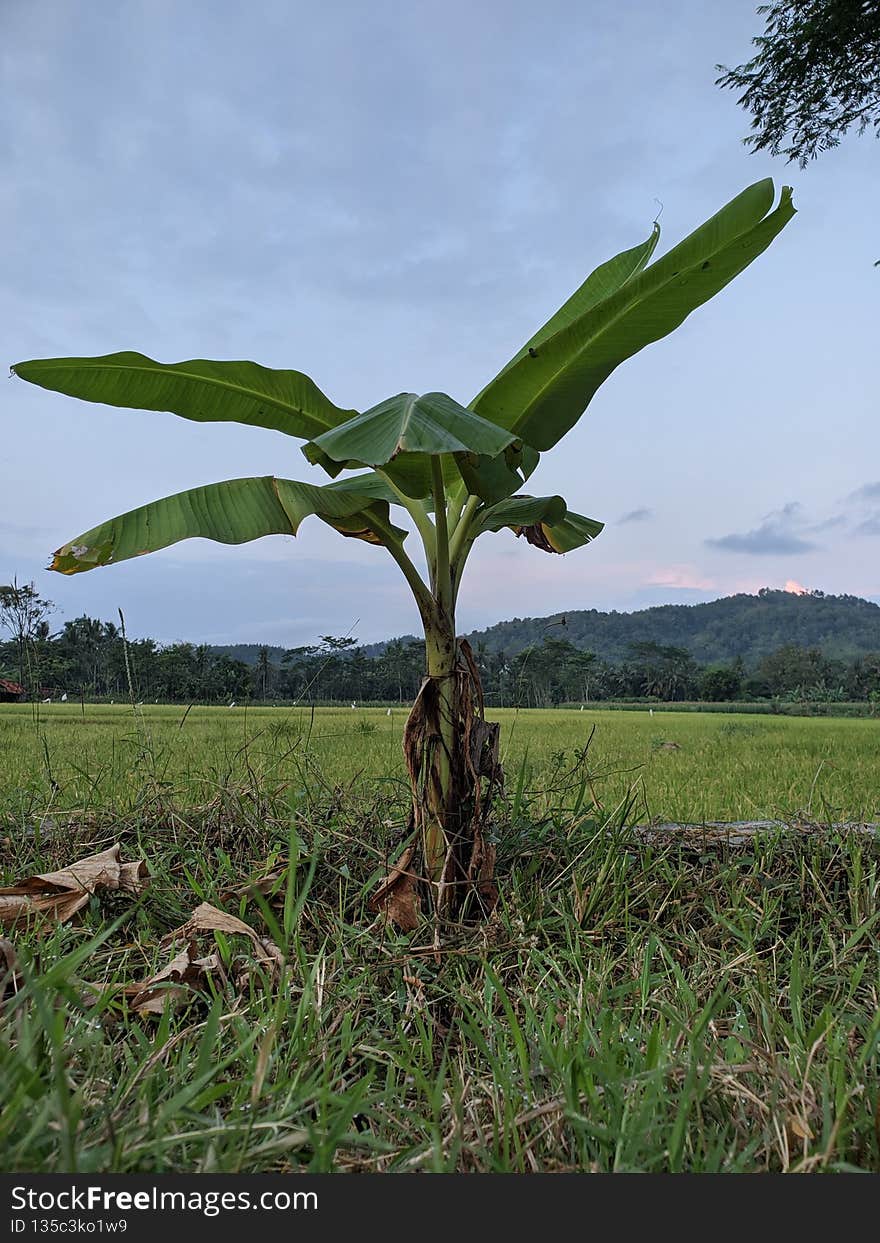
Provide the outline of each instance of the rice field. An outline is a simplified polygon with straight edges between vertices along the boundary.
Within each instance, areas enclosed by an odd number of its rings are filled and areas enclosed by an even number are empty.
[[[205,803],[231,787],[258,787],[269,796],[297,803],[318,789],[341,787],[352,793],[370,792],[394,803],[405,796],[400,742],[407,708],[278,708],[88,705],[0,705],[0,809],[14,816],[47,810],[126,810],[142,799],[145,781],[182,805]],[[880,821],[880,720],[761,717],[751,715],[507,709],[490,713],[502,723],[502,755],[509,787],[534,792],[562,787],[578,789],[585,773],[590,779],[587,791],[610,810],[627,803],[631,822],[805,818],[812,821]]]

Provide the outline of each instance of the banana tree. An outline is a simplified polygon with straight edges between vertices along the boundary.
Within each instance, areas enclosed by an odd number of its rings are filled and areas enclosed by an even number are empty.
[[[493,787],[500,779],[497,726],[485,723],[478,673],[467,644],[456,636],[456,604],[466,563],[478,537],[507,530],[545,553],[562,555],[598,537],[603,523],[572,511],[559,495],[528,495],[524,489],[543,452],[550,451],[577,422],[601,384],[622,361],[671,332],[763,252],[795,212],[788,187],[775,208],[773,183],[764,179],[744,191],[664,256],[651,263],[660,233],[656,222],[648,239],[601,265],[466,407],[444,393],[400,393],[363,412],[338,407],[304,374],[243,361],[160,363],[133,351],[97,357],[34,360],[13,365],[14,374],[43,388],[106,405],[163,411],[201,422],[231,421],[278,431],[300,440],[305,458],[333,481],[318,485],[272,476],[236,479],[179,493],[110,519],[65,544],[55,554],[51,568],[69,575],[105,566],[198,536],[234,545],[278,532],[295,536],[303,519],[312,515],[342,534],[386,549],[402,571],[418,606],[426,640],[426,674],[404,731],[404,751],[414,796],[409,836],[396,863],[374,897],[374,907],[403,929],[414,928],[428,911],[449,919],[489,908],[494,901],[493,852],[485,827]],[[409,532],[393,520],[406,514],[424,548],[425,575],[405,547]]]

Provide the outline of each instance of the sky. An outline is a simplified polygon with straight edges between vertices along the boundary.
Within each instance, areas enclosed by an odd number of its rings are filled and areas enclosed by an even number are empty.
[[[0,228],[6,240],[0,274],[0,334],[7,361],[137,350],[163,361],[242,358],[306,372],[339,406],[363,410],[397,391],[446,391],[465,405],[598,263],[646,238],[659,211],[662,253],[747,185],[766,176],[793,187],[798,214],[760,259],[674,333],[623,364],[600,389],[578,426],[543,461],[529,485],[608,525],[594,544],[563,557],[548,555],[505,532],[483,538],[471,557],[459,604],[459,630],[579,608],[630,610],[788,585],[880,599],[880,432],[876,418],[878,258],[876,140],[852,135],[805,170],[744,147],[749,118],[716,83],[716,64],[741,64],[762,27],[753,0],[675,0],[606,4],[582,0],[430,0],[306,3],[288,0],[2,0],[4,35],[0,48]],[[321,482],[291,438],[269,431],[81,403],[11,377],[0,384],[0,581],[32,582],[57,605],[57,624],[84,613],[113,620],[121,607],[130,634],[208,642],[306,643],[327,632],[369,642],[419,628],[409,591],[387,554],[307,520],[296,539],[280,536],[233,548],[200,540],[72,578],[45,572],[53,550],[100,521],[161,496],[225,478],[270,474]]]

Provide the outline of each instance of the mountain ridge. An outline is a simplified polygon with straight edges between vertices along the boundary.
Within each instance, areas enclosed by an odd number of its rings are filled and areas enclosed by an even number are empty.
[[[578,649],[594,651],[602,660],[619,661],[627,658],[631,644],[645,642],[685,648],[700,664],[731,663],[739,659],[750,666],[785,644],[821,649],[829,657],[853,657],[880,651],[880,604],[852,595],[832,595],[819,591],[799,593],[763,588],[756,595],[741,593],[698,604],[665,604],[630,612],[574,609],[538,617],[517,617],[465,634],[472,646],[512,657],[531,644],[539,644],[548,635],[569,640]],[[211,650],[256,665],[261,644],[212,645]],[[361,646],[366,657],[380,656],[392,641],[419,641],[413,634]],[[285,648],[271,644],[269,660],[278,664]]]
[[[594,651],[602,660],[619,661],[627,657],[632,643],[649,642],[685,648],[700,664],[729,663],[739,659],[750,666],[785,644],[818,648],[831,657],[852,657],[880,651],[880,605],[853,595],[828,595],[818,590],[802,594],[764,588],[755,595],[742,593],[699,604],[665,604],[631,612],[588,610],[574,610],[537,617],[512,618],[465,635],[472,646],[513,657],[526,646],[540,643],[546,635],[567,639],[578,649]],[[385,643],[365,646],[365,655],[377,655],[385,648]]]

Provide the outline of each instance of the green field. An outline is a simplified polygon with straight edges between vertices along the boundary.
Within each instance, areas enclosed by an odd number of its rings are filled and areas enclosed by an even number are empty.
[[[318,788],[341,786],[356,794],[381,794],[393,804],[405,798],[400,740],[407,709],[356,709],[209,708],[148,705],[144,706],[0,705],[0,808],[13,815],[55,810],[129,808],[142,798],[145,780],[182,805],[207,803],[223,791],[258,785],[263,796],[295,802]],[[880,720],[772,717],[750,715],[547,710],[498,710],[489,714],[502,722],[502,755],[510,787],[524,781],[527,791],[578,791],[585,772],[606,811],[627,803],[632,822],[803,818],[820,821],[880,821]]]
[[[143,859],[151,880],[141,896],[104,889],[64,925],[17,923],[0,934],[0,1168],[9,1171],[134,1172],[880,1171],[880,843],[874,835],[826,827],[831,822],[880,819],[875,721],[572,711],[501,712],[508,791],[495,810],[500,902],[486,922],[443,928],[438,950],[431,919],[409,936],[384,925],[368,902],[401,846],[407,803],[399,752],[404,710],[316,710],[87,707],[54,705],[0,707],[0,885],[62,867],[119,842],[124,860]],[[200,933],[191,947],[208,966],[151,1014],[137,1012],[132,993],[183,949],[190,933],[167,939],[204,902],[240,917],[284,955],[280,972],[258,964],[252,940],[240,933]],[[743,843],[703,832],[643,835],[626,826],[645,820],[775,819],[799,819],[798,831],[772,830]],[[249,884],[269,873],[277,878],[263,898]]]

